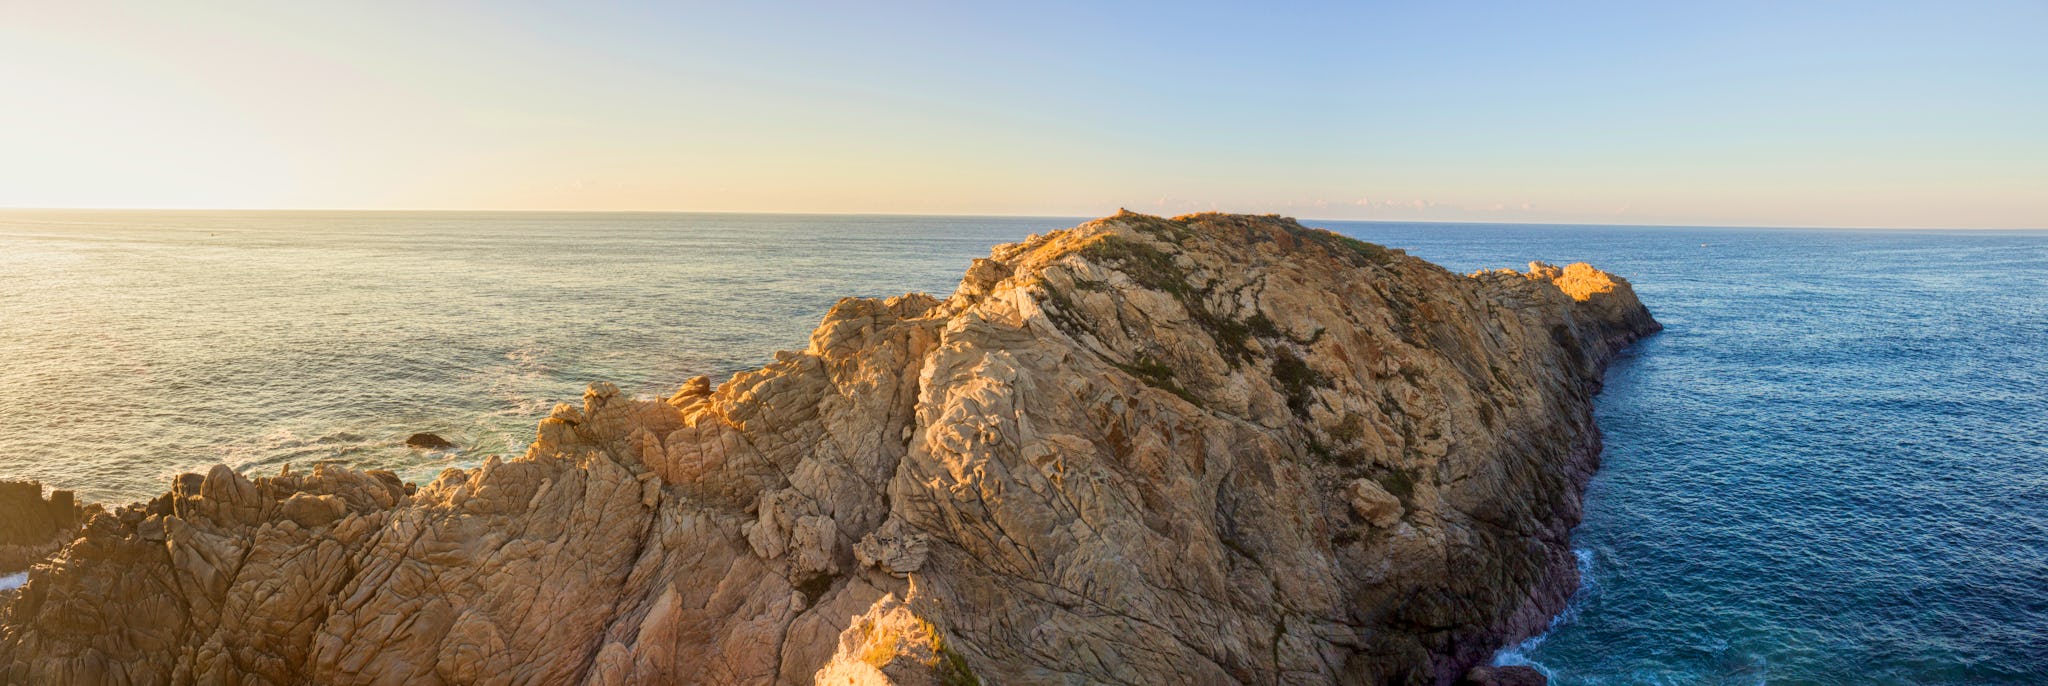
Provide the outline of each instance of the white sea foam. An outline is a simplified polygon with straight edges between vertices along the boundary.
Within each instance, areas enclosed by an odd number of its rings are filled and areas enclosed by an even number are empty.
[[[1531,658],[1530,654],[1543,643],[1550,633],[1575,618],[1582,603],[1595,591],[1593,556],[1591,550],[1574,548],[1573,552],[1576,559],[1579,576],[1579,586],[1563,610],[1551,620],[1544,631],[1511,646],[1505,647],[1496,653],[1492,661],[1493,666],[1528,666],[1544,674],[1546,678],[1555,679],[1555,675],[1551,669]]]
[[[0,591],[9,591],[20,587],[26,583],[29,574],[26,571],[0,577]]]

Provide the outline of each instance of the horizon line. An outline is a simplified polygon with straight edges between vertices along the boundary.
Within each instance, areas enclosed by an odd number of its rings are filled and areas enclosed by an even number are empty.
[[[0,207],[0,212],[115,212],[346,213],[599,214],[665,214],[807,216],[1038,219],[1077,219],[1088,221],[1109,216],[1039,214],[803,211],[636,209],[558,209],[390,208],[245,208],[165,207],[24,207]],[[1512,225],[1553,227],[1695,229],[1780,229],[1858,231],[2048,231],[2048,224],[2036,226],[1970,227],[1895,227],[1793,224],[1682,224],[1548,221],[1471,221],[1428,219],[1346,219],[1297,217],[1275,212],[1228,212],[1221,209],[1150,216],[1170,217],[1209,213],[1282,216],[1301,222],[1469,225]],[[1123,211],[1148,214],[1120,206]]]

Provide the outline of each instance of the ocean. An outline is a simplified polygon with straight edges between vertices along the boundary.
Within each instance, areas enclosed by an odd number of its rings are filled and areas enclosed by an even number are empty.
[[[1597,408],[1608,446],[1574,541],[1586,582],[1547,634],[1500,653],[1497,663],[1536,665],[1560,684],[1969,684],[2048,683],[2048,232],[1885,231],[1307,222],[1427,258],[1457,271],[1583,260],[1628,277],[1666,329],[1614,363]],[[838,297],[950,292],[970,260],[996,244],[1076,224],[1078,219],[714,214],[7,211],[0,225],[0,478],[33,478],[93,500],[123,502],[159,494],[174,474],[224,462],[252,474],[331,460],[426,481],[442,469],[522,452],[540,416],[593,381],[611,381],[632,394],[666,394],[695,374],[722,378],[805,344],[811,328]],[[463,449],[428,453],[402,445],[412,432],[437,432]]]

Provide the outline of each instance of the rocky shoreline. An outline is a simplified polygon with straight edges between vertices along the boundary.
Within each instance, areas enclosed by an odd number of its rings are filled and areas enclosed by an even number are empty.
[[[45,497],[43,485],[36,482],[0,481],[0,576],[24,571],[34,562],[48,557],[58,551],[76,535],[79,524],[98,509],[89,510],[77,502],[72,492],[58,489]]]
[[[325,467],[252,479],[223,466],[178,478],[165,496],[128,507],[83,509],[63,499],[75,521],[21,554],[37,563],[22,589],[0,593],[0,683],[1180,683],[1448,683],[1512,678],[1475,668],[1500,647],[1541,631],[1578,585],[1568,537],[1601,447],[1591,408],[1607,360],[1658,326],[1624,280],[1584,265],[1458,275],[1393,250],[1269,216],[1203,214],[1169,219],[1124,213],[998,248],[970,267],[954,295],[842,300],[799,350],[717,385],[700,376],[666,399],[628,398],[604,383],[543,419],[529,452],[414,486],[388,473]]]

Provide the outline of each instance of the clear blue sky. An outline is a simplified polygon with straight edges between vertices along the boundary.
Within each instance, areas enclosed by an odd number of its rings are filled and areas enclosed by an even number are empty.
[[[1867,226],[2048,226],[2048,2],[1800,3],[1400,3],[1231,5],[1190,3],[741,3],[654,5],[575,3],[43,3],[0,0],[1,149],[0,206],[668,209],[1092,215],[1124,208],[1169,213],[1209,208],[1327,218]]]

